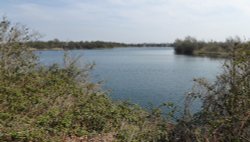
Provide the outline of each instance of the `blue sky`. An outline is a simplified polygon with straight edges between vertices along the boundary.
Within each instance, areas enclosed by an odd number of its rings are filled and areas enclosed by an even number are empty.
[[[67,41],[72,40],[98,40],[124,42],[172,42],[177,38],[182,38],[188,35],[194,36],[199,39],[208,40],[215,40],[222,41],[231,36],[237,36],[248,39],[250,38],[250,0],[0,0],[0,15],[6,15],[12,21],[22,23],[44,35],[43,40],[47,40],[56,38]]]

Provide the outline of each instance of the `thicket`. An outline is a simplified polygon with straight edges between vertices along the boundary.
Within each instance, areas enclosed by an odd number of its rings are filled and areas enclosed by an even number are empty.
[[[230,53],[223,67],[224,71],[222,75],[218,76],[216,82],[210,83],[204,79],[195,79],[196,84],[194,87],[193,92],[189,93],[186,102],[186,106],[187,106],[185,115],[176,126],[173,132],[173,141],[207,141],[211,142],[230,141],[246,141],[246,142],[250,140],[250,54],[249,45],[245,44],[241,44],[232,40],[229,42],[229,47]],[[191,104],[193,100],[197,99],[198,97],[203,103],[201,111],[192,115],[188,109]]]

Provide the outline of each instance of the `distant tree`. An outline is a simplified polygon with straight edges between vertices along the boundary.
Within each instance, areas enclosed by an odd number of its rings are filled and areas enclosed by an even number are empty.
[[[194,50],[197,48],[198,48],[198,43],[196,39],[190,36],[186,36],[184,40],[177,39],[173,44],[173,45],[175,48],[175,53],[178,54],[183,54],[192,55]]]

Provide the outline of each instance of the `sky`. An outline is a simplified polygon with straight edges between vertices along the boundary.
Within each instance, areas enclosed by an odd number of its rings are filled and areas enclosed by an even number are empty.
[[[183,38],[189,35],[201,40],[210,40],[223,41],[229,37],[238,36],[244,39],[250,40],[250,0],[0,0],[0,16],[6,16],[13,22],[17,22],[25,25],[32,29],[40,32],[43,36],[40,40],[51,40],[56,38],[60,40],[69,41],[94,41],[99,40],[131,43],[152,42],[156,43],[163,42],[172,42],[177,38]]]

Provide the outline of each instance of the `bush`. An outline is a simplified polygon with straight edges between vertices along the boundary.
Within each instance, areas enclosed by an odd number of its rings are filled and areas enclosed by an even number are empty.
[[[232,43],[231,48],[230,56],[227,61],[224,65],[224,73],[218,77],[216,82],[212,84],[207,81],[203,79],[196,79],[197,85],[193,92],[189,94],[189,98],[195,99],[196,98],[201,98],[203,102],[202,110],[194,115],[193,117],[186,117],[186,119],[182,119],[173,132],[173,141],[241,141],[248,141],[250,138],[250,53],[248,49],[250,47],[240,44],[236,43]],[[190,114],[187,116],[191,116]]]

